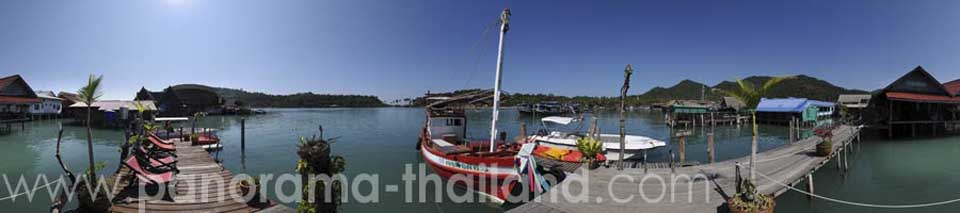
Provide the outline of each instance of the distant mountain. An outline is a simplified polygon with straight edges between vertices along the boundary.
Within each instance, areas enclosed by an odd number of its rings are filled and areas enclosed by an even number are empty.
[[[787,80],[785,80],[768,92],[767,97],[772,98],[784,98],[789,97],[806,98],[825,101],[835,101],[840,94],[866,94],[869,92],[861,90],[848,89],[834,85],[826,81],[804,75],[800,75]],[[705,99],[717,101],[723,96],[713,89],[728,90],[736,89],[738,87],[737,83],[730,81],[724,81],[712,87],[690,80],[684,80],[669,88],[656,87],[636,97],[640,102],[645,103],[663,102],[678,99],[700,99],[703,92]],[[744,80],[751,83],[758,87],[773,77],[767,76],[752,76],[744,79]]]
[[[355,95],[339,95],[304,93],[299,93],[287,95],[274,95],[257,92],[248,92],[243,90],[226,88],[216,88],[217,93],[229,101],[240,101],[243,105],[256,108],[275,107],[285,108],[294,107],[302,107],[306,108],[313,107],[376,107],[387,106],[380,99],[375,96]]]
[[[660,102],[679,99],[688,100],[699,100],[702,96],[707,100],[719,100],[720,96],[717,95],[710,86],[691,80],[684,80],[669,88],[655,87],[637,97],[641,102]]]
[[[784,81],[769,91],[767,97],[772,98],[783,98],[792,97],[805,98],[817,100],[835,102],[840,94],[868,94],[868,91],[849,89],[833,85],[829,82],[805,75],[800,75]],[[743,80],[750,82],[756,86],[762,86],[763,83],[772,78],[768,76],[752,76]],[[714,86],[714,88],[723,89],[732,89],[738,87],[735,82],[725,81]]]

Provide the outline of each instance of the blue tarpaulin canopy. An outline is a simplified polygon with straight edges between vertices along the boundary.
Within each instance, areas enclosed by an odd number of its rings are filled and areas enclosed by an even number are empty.
[[[775,99],[769,99],[763,98],[759,103],[756,110],[758,112],[795,112],[799,113],[804,111],[807,106],[808,99],[804,98],[797,98]]]

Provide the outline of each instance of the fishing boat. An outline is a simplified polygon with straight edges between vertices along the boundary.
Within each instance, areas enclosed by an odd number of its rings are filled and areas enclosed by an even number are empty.
[[[497,138],[497,123],[500,101],[500,86],[502,69],[504,33],[508,30],[510,11],[504,9],[499,21],[501,26],[497,68],[494,89],[491,96],[489,91],[481,91],[453,97],[435,97],[427,99],[434,102],[425,107],[426,117],[420,136],[418,148],[426,163],[440,176],[448,180],[456,176],[460,176],[468,181],[455,181],[456,184],[490,198],[497,203],[505,203],[517,184],[520,173],[517,169],[518,155],[521,145],[505,143],[505,138]],[[465,116],[464,107],[479,101],[492,99],[492,119],[489,140],[475,140],[467,139],[467,129],[468,121]]]
[[[589,134],[581,131],[551,131],[547,129],[549,123],[564,125],[568,125],[581,120],[576,118],[555,116],[549,116],[541,119],[544,128],[536,134],[527,138],[527,142],[534,142],[542,145],[563,148],[575,148],[577,144],[577,140],[581,138],[585,137]],[[624,159],[630,159],[638,156],[645,150],[661,147],[667,144],[663,141],[644,136],[636,135],[625,135],[624,154]],[[606,134],[600,133],[599,137],[607,159],[619,159],[620,149],[621,151],[620,135],[616,134]]]

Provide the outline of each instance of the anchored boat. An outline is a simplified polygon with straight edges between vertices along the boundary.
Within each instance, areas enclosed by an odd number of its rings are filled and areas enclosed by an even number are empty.
[[[551,131],[546,129],[548,123],[553,123],[563,125],[568,125],[574,122],[579,122],[579,119],[568,117],[551,116],[540,119],[545,129],[538,132],[538,134],[527,138],[527,142],[536,142],[542,145],[556,147],[576,149],[577,140],[587,136],[587,133],[576,131],[567,132],[561,131]],[[629,159],[640,154],[645,150],[665,146],[666,142],[644,136],[636,135],[625,135],[624,159]],[[606,159],[618,159],[620,151],[620,136],[617,134],[599,134],[599,140],[602,142],[605,153]]]
[[[429,99],[436,101],[426,106],[426,120],[422,129],[418,147],[427,164],[439,175],[448,180],[457,177],[454,183],[489,197],[494,201],[500,203],[505,202],[518,183],[519,172],[516,166],[520,149],[520,145],[504,143],[505,138],[496,139],[497,131],[496,126],[499,113],[504,34],[508,30],[510,13],[506,8],[501,15],[499,21],[501,25],[497,69],[492,97],[487,90],[454,97],[436,97]],[[473,140],[467,139],[467,121],[463,106],[489,99],[493,100],[490,140]]]

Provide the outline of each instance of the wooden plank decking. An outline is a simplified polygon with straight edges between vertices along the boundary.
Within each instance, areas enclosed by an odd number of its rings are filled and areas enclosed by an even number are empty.
[[[632,168],[619,171],[613,168],[603,168],[590,171],[581,170],[577,173],[583,178],[581,184],[560,184],[534,200],[512,209],[507,212],[602,212],[606,213],[625,212],[725,212],[725,199],[735,193],[736,181],[736,163],[740,162],[744,169],[740,172],[745,178],[749,178],[749,156],[716,163],[676,168],[676,173],[667,168],[649,168],[646,173],[643,168]],[[756,182],[759,191],[765,194],[780,195],[788,189],[782,183],[793,185],[798,183],[814,171],[827,163],[833,157],[840,153],[857,137],[859,129],[849,126],[843,126],[834,131],[834,154],[827,157],[814,157],[815,147],[821,140],[817,137],[811,137],[801,141],[757,154]],[[564,199],[563,192],[575,195],[586,194],[585,199],[577,200]],[[648,176],[660,176],[664,182],[653,178],[643,179]],[[615,199],[622,200],[630,198],[628,202],[614,202]],[[675,177],[679,177],[676,182],[671,179]],[[563,182],[573,181],[569,178]],[[681,177],[693,177],[688,179]]]
[[[250,212],[259,210],[259,208],[250,206],[243,202],[233,200],[231,194],[240,194],[239,190],[230,183],[234,175],[215,161],[210,154],[198,146],[191,146],[189,142],[182,142],[176,139],[177,166],[180,171],[175,177],[174,181],[170,183],[169,187],[176,187],[176,194],[163,199],[156,199],[136,198],[137,186],[123,190],[116,190],[114,195],[122,201],[112,206],[111,212],[138,212],[142,210],[146,212]],[[124,167],[117,174],[117,178],[126,178],[122,184],[127,185],[130,173],[128,168]]]

